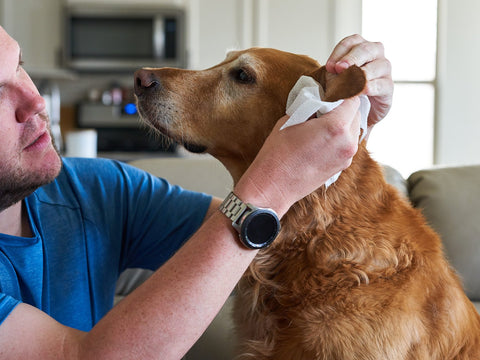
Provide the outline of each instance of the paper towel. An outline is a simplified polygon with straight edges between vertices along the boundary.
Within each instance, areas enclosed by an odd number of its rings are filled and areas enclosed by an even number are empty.
[[[81,130],[67,132],[66,137],[66,157],[86,157],[93,158],[97,156],[97,134],[96,130],[92,129],[87,129]]]
[[[287,107],[286,112],[290,117],[280,130],[293,125],[299,124],[306,121],[313,115],[320,116],[327,113],[335,108],[344,101],[340,100],[333,102],[323,101],[324,95],[324,91],[321,85],[311,77],[307,76],[301,76],[290,92],[287,101]],[[370,103],[366,95],[360,95],[360,110],[361,116],[360,123],[360,127],[362,131],[359,143],[363,140],[367,133],[367,121],[370,108]],[[337,180],[341,173],[341,171],[330,178],[324,185],[328,187]]]

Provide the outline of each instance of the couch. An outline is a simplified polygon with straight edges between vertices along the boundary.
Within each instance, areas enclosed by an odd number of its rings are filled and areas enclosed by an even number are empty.
[[[446,255],[463,280],[466,293],[480,312],[480,165],[473,166],[441,167],[417,171],[405,179],[395,169],[384,165],[384,171],[387,181],[396,186],[411,202],[414,206],[421,209],[430,224],[442,237]],[[166,158],[144,159],[135,161],[131,164],[189,189],[205,192],[224,198],[232,186],[231,178],[221,164],[211,157],[200,157],[198,158]],[[200,339],[185,356],[184,360],[225,360],[233,358],[234,338],[230,314],[233,299],[230,298],[213,322]],[[150,275],[147,271],[133,269],[125,272],[118,281],[117,294],[120,298],[124,296]]]

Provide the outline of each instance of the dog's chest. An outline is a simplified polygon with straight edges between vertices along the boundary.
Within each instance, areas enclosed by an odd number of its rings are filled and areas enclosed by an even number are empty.
[[[249,297],[247,303],[256,303],[259,307],[264,305],[263,311],[270,312],[277,309],[310,306],[321,307],[335,302],[351,289],[368,282],[368,276],[364,270],[365,266],[353,263],[339,257],[339,253],[335,251],[327,254],[323,246],[309,247],[304,244],[294,250],[285,251],[283,247],[259,254],[244,275],[240,282],[240,287],[246,290],[245,295]]]

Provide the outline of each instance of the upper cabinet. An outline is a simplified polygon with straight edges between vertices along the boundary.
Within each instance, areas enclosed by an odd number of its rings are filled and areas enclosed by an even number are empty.
[[[4,0],[0,2],[2,7],[0,10],[1,15],[0,20],[2,25],[12,37],[18,41],[22,49],[22,54],[27,68],[55,68],[59,66],[58,62],[61,40],[61,0]]]

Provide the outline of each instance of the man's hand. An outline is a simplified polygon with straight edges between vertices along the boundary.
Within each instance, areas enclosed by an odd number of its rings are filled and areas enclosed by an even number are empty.
[[[289,116],[282,117],[277,123],[252,164],[235,187],[235,192],[242,200],[250,202],[260,206],[271,207],[282,217],[289,207],[324,184],[330,177],[349,166],[358,148],[358,140],[360,129],[359,98],[355,97],[344,101],[341,105],[321,117],[312,119],[304,123],[279,130]]]
[[[368,126],[370,128],[381,120],[386,116],[392,105],[393,87],[393,82],[391,74],[391,63],[385,58],[383,44],[376,42],[368,42],[359,35],[352,35],[341,40],[334,49],[326,64],[327,71],[331,73],[340,73],[351,65],[356,65],[362,68],[365,72],[367,79],[367,85],[364,94],[368,96],[371,103],[371,109],[368,118]]]

